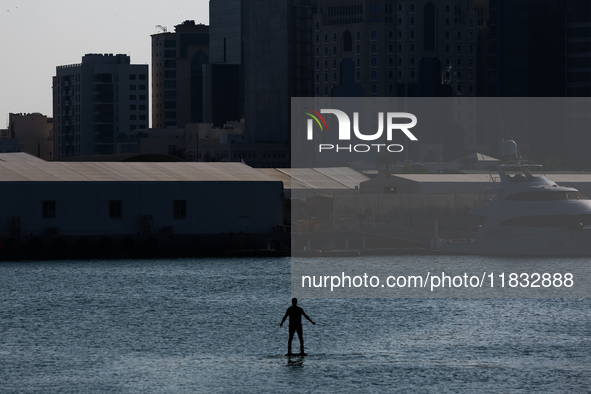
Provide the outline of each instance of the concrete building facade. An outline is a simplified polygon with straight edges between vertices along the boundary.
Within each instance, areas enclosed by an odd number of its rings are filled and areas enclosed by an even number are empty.
[[[471,0],[466,0],[446,3],[423,0],[410,2],[398,1],[358,1],[345,4],[339,0],[319,0],[318,11],[314,16],[314,79],[316,96],[365,96],[413,96],[417,97],[474,96],[476,91],[476,55],[478,15],[473,10]]]
[[[177,127],[182,128],[188,123],[202,122],[204,118],[203,107],[204,96],[203,71],[203,65],[209,64],[209,26],[197,24],[193,21],[188,20],[174,27],[176,32],[164,32],[152,35],[152,127],[157,128]]]
[[[82,59],[82,63],[57,67],[53,83],[53,101],[55,141],[54,157],[60,157],[77,155],[110,154],[115,153],[116,142],[121,136],[125,137],[136,129],[148,127],[148,65],[130,65],[130,57],[123,54],[87,54]]]
[[[283,1],[263,0],[250,0],[245,3],[244,31],[245,47],[245,117],[248,134],[252,136],[255,142],[260,142],[290,144],[290,97],[306,97],[313,96],[311,18],[315,10],[314,1],[296,0]],[[289,166],[289,157],[282,165]],[[275,166],[282,166],[279,161]]]
[[[32,155],[43,159],[50,162],[54,157],[53,148],[54,150],[54,140],[53,119],[39,113],[23,114],[17,114],[9,113],[9,125],[8,130],[9,138],[17,139],[23,146],[23,151]]]

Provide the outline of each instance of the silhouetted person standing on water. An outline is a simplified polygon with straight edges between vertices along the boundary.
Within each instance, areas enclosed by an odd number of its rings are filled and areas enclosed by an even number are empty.
[[[288,351],[288,355],[292,354],[292,342],[295,332],[297,332],[300,344],[300,354],[305,355],[304,347],[303,330],[302,323],[301,319],[302,315],[307,319],[314,325],[316,324],[304,311],[301,307],[297,306],[297,298],[292,298],[292,305],[287,310],[281,322],[280,327],[282,327],[284,322],[289,315],[289,330]]]

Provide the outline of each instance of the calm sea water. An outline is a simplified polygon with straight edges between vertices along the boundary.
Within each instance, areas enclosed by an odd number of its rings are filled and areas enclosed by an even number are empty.
[[[385,392],[507,392],[587,392],[591,384],[591,302],[587,300],[555,299],[303,299],[299,303],[318,324],[303,323],[308,358],[285,358],[288,331],[278,326],[290,300],[290,259],[179,259],[163,260],[68,261],[0,263],[0,393],[124,392],[129,393],[169,392]]]

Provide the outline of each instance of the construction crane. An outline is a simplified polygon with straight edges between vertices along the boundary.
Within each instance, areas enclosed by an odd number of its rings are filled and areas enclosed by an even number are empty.
[[[158,32],[158,28],[160,31],[160,33],[165,33],[167,32],[167,28],[165,27],[160,25],[156,25],[157,32],[156,30],[157,34]]]

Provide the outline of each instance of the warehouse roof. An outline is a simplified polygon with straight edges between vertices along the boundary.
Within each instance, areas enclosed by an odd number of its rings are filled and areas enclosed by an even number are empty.
[[[285,189],[331,190],[353,190],[359,187],[360,183],[369,179],[368,177],[348,167],[332,167],[330,168],[294,168],[258,169],[261,171],[283,182]]]
[[[239,162],[194,163],[190,162],[144,162],[140,163],[130,162],[47,162],[25,153],[2,153],[0,157],[0,182],[13,181],[54,181],[58,182],[79,181],[277,181],[276,179],[264,173]]]
[[[491,174],[485,173],[472,173],[468,174],[393,174],[383,177],[372,179],[362,183],[360,187],[362,192],[369,193],[383,192],[383,187],[410,187],[414,192],[427,193],[482,193],[488,186],[492,184]],[[587,173],[550,173],[545,175],[551,180],[562,186],[574,187],[585,193],[591,192],[591,174]],[[495,171],[492,175],[498,182],[500,176]],[[537,176],[544,174],[536,173]]]

